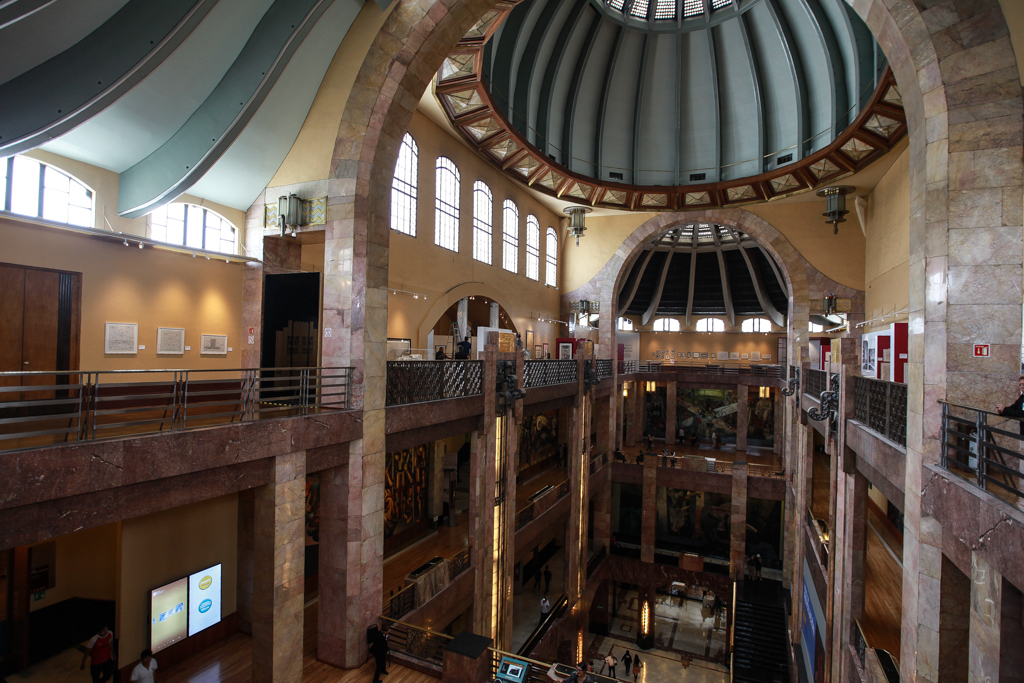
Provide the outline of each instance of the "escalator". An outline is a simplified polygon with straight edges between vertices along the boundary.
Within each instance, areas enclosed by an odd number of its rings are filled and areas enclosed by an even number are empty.
[[[735,605],[732,680],[736,683],[788,683],[790,679],[788,665],[787,638],[788,633],[783,591],[780,582],[768,580],[755,582],[746,581],[741,589],[737,584],[737,596]]]

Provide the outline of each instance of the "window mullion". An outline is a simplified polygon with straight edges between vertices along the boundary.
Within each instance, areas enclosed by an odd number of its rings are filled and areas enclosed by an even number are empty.
[[[45,182],[45,176],[48,165],[40,163],[40,169],[38,185],[37,211],[36,215],[40,218],[43,217]]]
[[[14,165],[14,157],[13,155],[6,160],[7,166],[6,186],[5,195],[5,201],[4,210],[10,213],[12,204],[13,181]]]

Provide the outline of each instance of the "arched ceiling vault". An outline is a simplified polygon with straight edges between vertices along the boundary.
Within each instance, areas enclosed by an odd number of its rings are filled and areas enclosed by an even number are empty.
[[[840,0],[525,0],[501,5],[472,29],[447,58],[437,76],[435,91],[455,130],[513,178],[567,201],[644,211],[746,204],[810,189],[850,174],[884,154],[906,131],[902,101],[882,54],[864,23]]]
[[[789,295],[784,279],[772,257],[751,237],[732,227],[713,223],[691,223],[664,232],[638,252],[627,270],[617,297],[617,309],[620,315],[641,315],[641,324],[646,325],[657,316],[684,317],[690,327],[693,316],[724,315],[733,326],[737,316],[764,316],[780,327],[785,327]]]

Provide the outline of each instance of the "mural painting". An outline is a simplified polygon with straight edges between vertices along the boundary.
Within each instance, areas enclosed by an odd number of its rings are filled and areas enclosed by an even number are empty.
[[[748,406],[748,443],[759,445],[774,445],[774,433],[775,425],[774,402],[769,389],[769,396],[759,397],[758,388],[752,388],[749,395]]]
[[[423,520],[425,516],[427,497],[427,461],[428,455],[425,445],[387,454],[385,468],[384,535],[385,539]]]
[[[668,549],[696,553],[707,556],[729,557],[731,495],[660,487],[657,491],[656,540],[658,546]]]
[[[525,418],[520,426],[519,437],[517,472],[520,472],[530,466],[556,456],[558,444],[558,411],[554,410]]]
[[[738,404],[735,390],[680,388],[677,393],[677,428],[680,434],[688,437],[695,432],[701,438],[710,439],[715,432],[724,440],[735,440],[737,422],[736,415]]]
[[[305,527],[306,545],[315,544],[319,543],[319,534],[320,492],[320,483],[321,479],[319,473],[306,474],[305,507]]]
[[[644,434],[656,438],[666,438],[667,398],[667,387],[660,386],[654,392],[646,391],[644,397]]]

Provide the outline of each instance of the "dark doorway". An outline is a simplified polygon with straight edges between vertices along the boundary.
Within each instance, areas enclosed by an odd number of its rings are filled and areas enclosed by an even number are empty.
[[[264,286],[263,332],[260,364],[262,368],[314,367],[318,366],[318,333],[320,310],[320,273],[307,273],[266,275]]]

